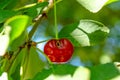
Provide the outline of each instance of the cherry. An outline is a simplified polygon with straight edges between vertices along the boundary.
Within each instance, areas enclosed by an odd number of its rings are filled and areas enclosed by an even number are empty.
[[[67,62],[71,57],[73,53],[74,49],[73,45],[72,44],[68,39],[64,38],[60,39],[52,39],[47,42],[44,47],[44,52],[48,58],[49,58],[51,62],[60,63]]]

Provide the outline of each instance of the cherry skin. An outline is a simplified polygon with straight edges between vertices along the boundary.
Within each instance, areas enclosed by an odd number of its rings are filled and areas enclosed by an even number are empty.
[[[69,61],[73,53],[74,49],[73,45],[72,44],[68,39],[64,38],[60,39],[52,39],[47,42],[44,47],[44,52],[51,62],[59,63],[63,63],[68,61],[68,59]]]

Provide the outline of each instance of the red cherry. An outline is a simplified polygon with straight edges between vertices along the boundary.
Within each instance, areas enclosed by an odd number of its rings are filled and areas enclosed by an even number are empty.
[[[73,45],[72,44],[69,40],[64,38],[65,39],[52,39],[47,42],[44,47],[44,52],[50,60],[51,62],[60,63],[67,62],[71,57],[73,53],[74,49]]]

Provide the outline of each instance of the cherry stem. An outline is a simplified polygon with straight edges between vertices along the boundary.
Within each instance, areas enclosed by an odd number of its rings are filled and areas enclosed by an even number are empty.
[[[48,41],[49,40],[45,40],[41,41],[35,43],[38,44]]]
[[[50,64],[52,63],[50,60],[41,49],[38,48],[33,46],[33,47],[45,56]]]
[[[57,22],[57,18],[56,5],[56,0],[54,0],[54,25],[56,29],[56,35],[55,36],[57,40],[58,38],[58,29]]]

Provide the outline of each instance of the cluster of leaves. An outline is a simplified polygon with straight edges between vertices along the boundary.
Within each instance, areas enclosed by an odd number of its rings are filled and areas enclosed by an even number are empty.
[[[43,53],[41,52],[43,51],[36,47],[36,43],[30,40],[32,40],[32,39],[35,27],[38,26],[38,25],[41,20],[39,20],[36,22],[32,22],[33,19],[40,15],[44,15],[43,12],[46,8],[50,8],[49,3],[47,2],[38,3],[37,1],[33,0],[3,0],[5,1],[0,1],[0,57],[0,73],[1,77],[0,78],[2,78],[4,72],[8,73],[7,74],[8,80],[29,80],[27,79],[34,80],[60,80],[62,77],[62,80],[109,80],[119,75],[119,71],[116,68],[113,63],[100,65],[93,67],[88,68],[82,67],[76,67],[69,64],[65,64],[45,65],[45,64],[39,56],[39,52]],[[96,44],[101,43],[106,37],[109,32],[109,29],[103,24],[97,21],[86,19],[82,20],[81,20],[74,22],[76,23],[69,24],[61,29],[59,33],[59,38],[68,38],[73,43],[74,47],[92,46]],[[92,0],[94,1],[86,0],[78,0],[76,1],[91,12],[95,13],[99,11],[103,6],[111,3],[117,0]],[[32,25],[32,30],[27,30],[31,28]],[[59,4],[59,0],[58,2],[55,4]],[[44,69],[46,67],[49,69]],[[48,9],[46,12],[47,13]]]

